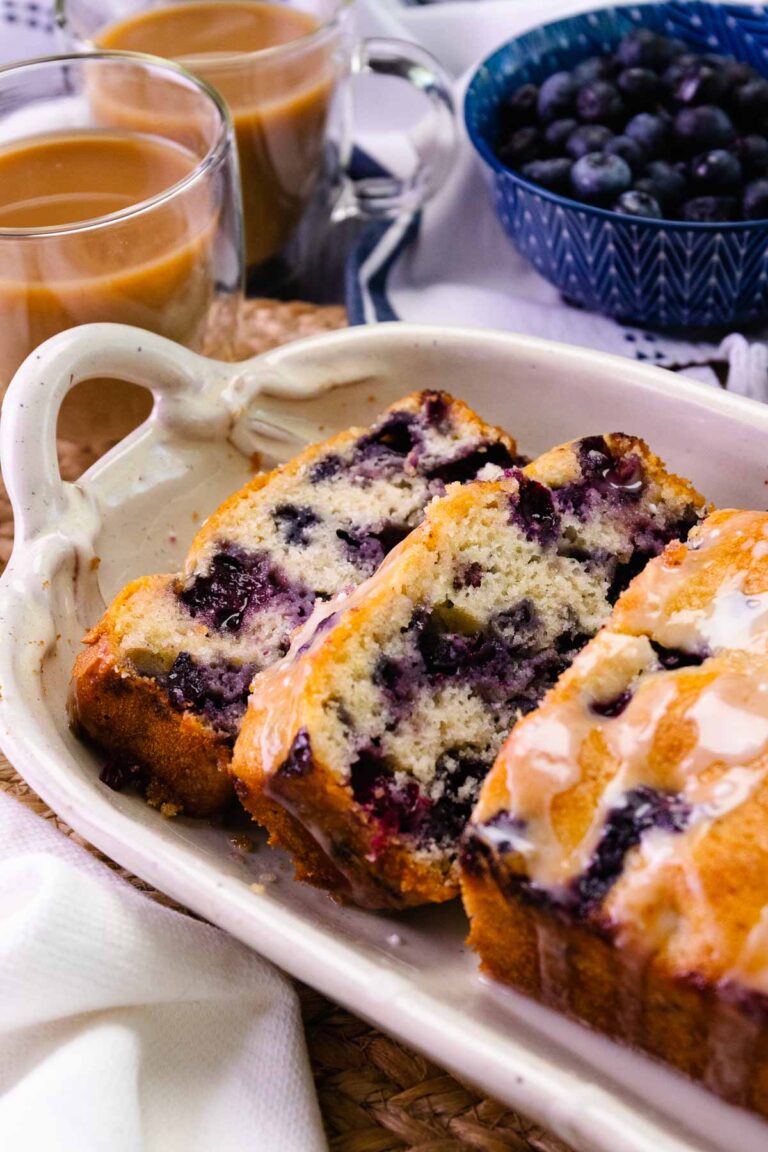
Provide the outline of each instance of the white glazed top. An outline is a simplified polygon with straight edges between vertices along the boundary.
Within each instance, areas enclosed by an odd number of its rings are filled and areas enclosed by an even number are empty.
[[[607,628],[590,643],[542,706],[514,729],[487,782],[474,818],[490,843],[508,842],[515,857],[510,863],[536,886],[557,894],[591,865],[611,810],[622,807],[626,793],[641,786],[675,797],[688,813],[684,832],[648,829],[626,855],[622,872],[599,911],[607,914],[620,942],[647,953],[667,950],[673,958],[692,923],[717,978],[737,981],[768,995],[768,878],[761,864],[768,847],[768,827],[756,842],[739,831],[768,784],[768,513],[715,513],[694,533],[689,546],[675,545],[650,565],[620,601]],[[764,904],[755,923],[739,926],[726,915],[724,924],[701,861],[717,849],[721,836],[754,856],[755,885]],[[702,664],[666,670],[652,644],[704,657]],[[625,697],[628,702],[613,717],[599,714],[592,707]],[[514,836],[504,824],[484,824],[501,810],[516,818]]]

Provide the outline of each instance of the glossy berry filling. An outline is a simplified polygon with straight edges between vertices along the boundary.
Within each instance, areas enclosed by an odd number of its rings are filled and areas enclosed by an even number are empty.
[[[361,750],[356,760],[350,768],[350,785],[355,801],[365,810],[376,826],[371,843],[371,851],[377,855],[386,845],[393,835],[423,833],[428,813],[431,807],[429,799],[423,795],[417,783],[413,781],[398,783],[391,769],[386,766],[376,746],[370,746]]]
[[[569,512],[582,521],[612,510],[618,515],[625,531],[630,553],[628,559],[620,562],[616,556],[602,550],[588,551],[561,541],[558,551],[592,567],[603,567],[608,581],[608,600],[612,605],[635,576],[672,540],[685,538],[698,520],[696,510],[692,505],[687,514],[677,520],[667,523],[641,505],[640,499],[646,487],[646,476],[642,460],[632,452],[615,459],[604,437],[585,437],[577,446],[580,474],[578,479],[553,492],[554,503],[562,513]]]
[[[225,663],[198,664],[188,652],[180,652],[167,675],[158,679],[164,686],[173,707],[180,711],[192,709],[204,717],[214,728],[234,741],[247,705],[250,685],[258,668],[256,664],[237,665]]]
[[[580,475],[578,479],[554,491],[554,499],[560,510],[571,512],[581,519],[587,519],[599,505],[612,504],[618,507],[626,507],[639,499],[645,487],[645,476],[643,464],[640,458],[631,453],[615,460],[603,436],[582,438],[578,446]]]
[[[541,624],[531,600],[525,599],[493,617],[486,628],[460,628],[468,622],[455,609],[444,607],[415,613],[408,632],[413,642],[399,659],[382,656],[375,667],[374,681],[386,698],[391,726],[408,713],[421,690],[433,691],[441,684],[456,680],[470,685],[473,691],[511,727],[517,715],[531,711],[568,665],[588,637],[564,632],[553,645],[542,650],[536,647]],[[385,764],[377,749],[368,748],[352,766],[351,783],[356,797],[382,823],[378,835],[395,834],[415,836],[425,844],[435,842],[446,848],[454,848],[478,795],[480,785],[493,760],[493,752],[455,750],[444,752],[437,764],[429,799],[412,780],[406,785],[397,782],[393,770]],[[375,780],[376,789],[367,797],[362,782]]]
[[[506,469],[519,462],[499,440],[457,447],[453,455],[437,460],[431,455],[427,434],[431,428],[443,435],[450,433],[450,410],[444,397],[438,393],[425,393],[419,413],[399,412],[391,413],[375,428],[357,441],[348,469],[351,475],[370,480],[389,475],[405,466],[429,480],[447,484],[472,480],[489,463]]]
[[[514,462],[504,445],[495,441],[478,445],[458,446],[455,454],[442,460],[425,457],[429,450],[428,433],[432,430],[443,436],[451,435],[451,409],[445,396],[438,392],[424,392],[418,412],[396,411],[388,414],[370,431],[357,439],[347,460],[334,453],[317,460],[309,470],[309,479],[314,484],[331,482],[340,476],[370,480],[391,475],[406,468],[428,479],[440,480],[444,483],[472,479],[485,464],[493,463],[506,468]]]
[[[342,477],[365,484],[378,478],[390,479],[411,474],[440,485],[456,480],[472,479],[487,462],[507,467],[514,461],[500,442],[457,444],[445,460],[428,454],[428,433],[430,429],[448,437],[451,432],[451,408],[445,396],[437,392],[425,392],[418,412],[395,411],[386,415],[378,425],[359,439],[346,459],[334,451],[316,460],[307,471],[311,484],[332,484]],[[207,569],[179,587],[178,598],[190,615],[212,630],[227,634],[239,634],[259,611],[267,611],[284,617],[284,636],[277,646],[278,656],[287,650],[291,632],[309,617],[317,597],[322,594],[288,577],[265,551],[250,552],[234,544],[224,543],[211,559]],[[184,652],[166,679],[174,707],[187,707],[204,713],[218,729],[232,730],[231,713],[240,707],[225,696],[230,670],[220,667],[210,669],[211,691],[202,684],[202,670]],[[387,522],[376,525],[335,527],[335,535],[347,559],[366,577],[373,573],[385,557],[415,526],[410,523]],[[284,502],[273,509],[272,516],[277,531],[287,546],[301,550],[311,544],[322,517],[307,503]],[[224,714],[216,719],[217,701],[221,701]]]
[[[486,824],[470,828],[463,847],[462,862],[469,873],[476,876],[491,871],[511,897],[568,918],[584,919],[598,911],[603,901],[622,873],[628,852],[639,845],[645,832],[655,828],[674,834],[685,831],[692,811],[680,795],[642,785],[626,793],[621,803],[608,812],[598,845],[587,869],[564,889],[555,890],[540,886],[527,876],[501,868],[504,857],[515,850],[515,842],[525,830],[525,824],[508,813],[500,813]]]
[[[450,609],[438,606],[415,614],[409,629],[416,645],[403,659],[389,662],[387,669],[390,691],[402,701],[411,699],[420,684],[432,690],[441,682],[453,679],[469,684],[486,703],[501,703],[510,715],[531,710],[568,664],[586,638],[564,633],[553,646],[542,649],[537,640],[541,625],[532,600],[525,598],[508,609],[495,614],[484,628],[475,628]]]
[[[417,837],[421,842],[449,848],[454,845],[466,823],[487,767],[482,760],[456,752],[445,753],[436,767],[431,797],[426,795],[415,780],[398,779],[375,745],[370,745],[360,751],[350,770],[350,785],[355,800],[376,825],[371,841],[371,851],[377,856],[394,836]]]
[[[389,456],[406,457],[423,441],[423,435],[416,415],[408,412],[398,411],[391,414],[374,430],[358,440],[355,454],[359,460],[385,458]]]
[[[522,458],[512,456],[503,443],[495,442],[482,444],[467,452],[459,453],[445,462],[434,464],[424,470],[428,479],[438,481],[445,485],[453,483],[464,483],[474,479],[481,470],[488,465],[494,465],[505,470],[519,464]]]
[[[631,849],[637,846],[646,831],[656,827],[671,834],[684,831],[690,817],[690,808],[679,795],[644,786],[640,786],[626,793],[622,804],[612,809],[608,814],[598,846],[587,870],[572,883],[567,902],[577,916],[584,917],[598,907],[623,871],[625,858]]]
[[[249,553],[230,545],[214,555],[207,573],[198,575],[179,592],[179,599],[193,617],[202,620],[212,629],[228,633],[238,633],[249,614],[260,609],[273,608],[285,616],[287,630],[305,620],[312,610],[315,597],[308,589],[293,583],[270,559],[265,552]]]
[[[444,395],[438,392],[429,392],[424,394],[423,405],[424,415],[427,423],[443,434],[449,430],[449,409],[447,401]]]
[[[628,690],[608,700],[604,701],[592,701],[590,705],[591,711],[600,717],[612,718],[616,717],[623,713],[632,698],[632,693]]]
[[[687,652],[680,649],[669,649],[654,641],[651,641],[651,645],[662,668],[669,670],[675,670],[681,668],[701,665],[707,657],[708,652]]]
[[[532,711],[590,637],[575,625],[554,639],[543,640],[544,627],[532,599],[524,598],[480,624],[470,612],[449,601],[416,610],[403,633],[408,642],[397,656],[381,655],[372,678],[386,700],[388,729],[392,730],[408,715],[421,693],[430,694],[451,681],[466,684],[492,711],[500,726],[511,728],[518,715]],[[638,503],[647,481],[641,458],[632,453],[615,459],[603,437],[589,437],[578,444],[579,480],[555,493],[515,469],[512,473],[519,487],[510,499],[510,517],[530,541],[546,548],[558,543],[558,551],[604,573],[613,596],[671,539],[685,536],[697,517],[664,525]],[[457,840],[494,754],[444,753],[436,767],[437,799],[385,764],[375,741],[354,764],[351,783],[357,799],[380,821],[380,836],[399,834],[448,845]],[[613,509],[626,538],[629,559],[621,564],[611,552],[585,549],[562,536],[562,516],[575,513],[583,518],[605,514],[606,506]],[[647,804],[634,814],[638,797],[631,795],[624,814],[615,816],[593,865],[585,878],[583,900],[603,881],[627,823],[627,812],[633,812],[639,828],[651,809],[655,820],[663,824],[663,811]],[[452,582],[456,589],[481,587],[484,569],[475,562],[458,568]],[[610,700],[594,702],[593,713],[608,718],[620,715],[631,699],[629,690]]]
[[[510,498],[511,518],[524,532],[528,540],[537,542],[543,547],[549,547],[559,536],[561,523],[559,514],[556,510],[552,491],[543,485],[527,477],[521,472],[515,470],[514,475],[518,483],[518,491]]]
[[[665,525],[659,524],[643,513],[634,518],[631,535],[632,553],[629,559],[622,563],[617,563],[613,558],[607,568],[608,573],[613,572],[607,596],[609,603],[613,604],[636,576],[644,570],[650,560],[661,554],[667,544],[674,540],[685,540],[691,530],[699,521],[695,508],[691,507],[689,514],[678,520]]]
[[[313,769],[313,759],[309,737],[306,728],[301,728],[294,739],[287,757],[278,770],[278,775],[285,777],[298,777],[306,775]]]
[[[465,588],[478,588],[482,585],[483,571],[482,565],[478,562],[474,561],[467,564],[459,566],[453,579],[453,587],[455,591],[459,591]]]
[[[339,475],[343,473],[344,463],[341,457],[335,454],[322,457],[311,466],[309,473],[309,478],[311,483],[318,484],[335,479]]]

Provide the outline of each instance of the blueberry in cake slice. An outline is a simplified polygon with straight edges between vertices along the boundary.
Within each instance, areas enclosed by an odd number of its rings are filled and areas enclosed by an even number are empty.
[[[471,940],[488,973],[622,1041],[665,1060],[729,1100],[768,1115],[768,519],[767,513],[719,510],[693,531],[687,544],[673,543],[637,577],[619,601],[608,624],[577,658],[539,708],[515,728],[488,777],[464,838],[461,887],[472,924]]]
[[[294,856],[299,876],[364,905],[393,908],[449,899],[458,893],[457,844],[484,777],[517,716],[531,710],[610,612],[611,604],[633,573],[672,539],[685,537],[700,515],[703,501],[688,483],[671,475],[640,440],[619,434],[587,438],[553,450],[526,468],[457,488],[429,507],[424,523],[395,550],[372,579],[349,595],[321,607],[295,638],[289,657],[257,677],[231,768],[243,806]]]
[[[469,480],[486,465],[511,466],[517,459],[514,440],[485,423],[464,404],[441,392],[414,393],[395,404],[367,429],[354,428],[306,450],[281,469],[259,476],[233,496],[205,523],[193,543],[182,575],[157,575],[134,581],[120,594],[86,640],[73,672],[70,713],[79,729],[109,752],[103,779],[116,788],[128,780],[144,780],[150,802],[197,816],[214,813],[233,795],[227,769],[253,674],[287,652],[292,631],[309,617],[316,600],[325,600],[371,576],[387,552],[420,522],[425,505],[453,482]]]

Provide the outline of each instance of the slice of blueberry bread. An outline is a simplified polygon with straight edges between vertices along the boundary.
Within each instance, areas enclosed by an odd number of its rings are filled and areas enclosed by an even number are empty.
[[[376,575],[353,593],[321,607],[295,638],[289,657],[257,677],[231,768],[241,802],[295,858],[299,876],[368,906],[398,907],[451,898],[458,893],[457,844],[486,773],[518,716],[531,710],[610,612],[611,604],[633,573],[672,539],[684,537],[700,517],[703,501],[688,483],[671,475],[641,441],[621,434],[584,439],[553,450],[526,468],[456,489],[430,506],[424,523],[389,556]]]
[[[730,1101],[768,1113],[768,513],[719,510],[692,533],[687,545],[674,542],[638,576],[620,599],[606,628],[587,646],[540,707],[513,731],[488,777],[464,838],[461,887],[472,924],[471,939],[488,973],[614,1037],[669,1062]]]
[[[208,519],[192,544],[183,575],[156,575],[130,583],[84,640],[87,647],[76,660],[70,710],[77,727],[110,754],[103,778],[116,787],[129,780],[145,781],[150,802],[197,816],[213,813],[232,796],[227,768],[253,674],[287,652],[292,631],[310,616],[315,603],[357,585],[373,573],[387,552],[420,522],[425,505],[453,482],[471,479],[486,465],[511,466],[517,460],[515,441],[445,393],[414,393],[395,404],[368,429],[354,428],[306,450],[282,468],[252,480]]]

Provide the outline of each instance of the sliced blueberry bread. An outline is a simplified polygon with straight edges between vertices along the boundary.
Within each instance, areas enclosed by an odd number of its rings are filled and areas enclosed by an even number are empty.
[[[416,393],[395,404],[368,429],[354,428],[305,451],[282,468],[253,480],[209,518],[192,544],[183,575],[155,575],[129,584],[85,639],[86,648],[76,660],[70,710],[77,727],[110,753],[103,779],[117,787],[131,778],[146,783],[149,802],[198,816],[213,813],[232,796],[227,768],[253,674],[286,653],[292,631],[310,615],[317,599],[325,600],[371,576],[387,552],[420,522],[425,505],[453,482],[471,479],[488,464],[506,467],[516,462],[516,443],[445,393]]]
[[[620,1040],[667,1061],[728,1100],[768,1114],[768,514],[721,510],[647,566],[619,601],[607,626],[584,650],[543,703],[513,731],[487,780],[465,836],[462,860],[462,891],[472,923],[471,939],[488,973]]]
[[[457,844],[485,775],[518,715],[530,711],[608,615],[613,601],[637,569],[672,539],[684,538],[700,516],[703,501],[688,483],[671,475],[641,441],[621,434],[580,440],[553,450],[526,468],[458,488],[430,506],[424,523],[389,556],[376,575],[352,594],[320,608],[296,637],[288,657],[257,678],[232,765],[237,792],[244,805],[295,858],[299,876],[364,905],[393,908],[449,899],[458,893]]]

